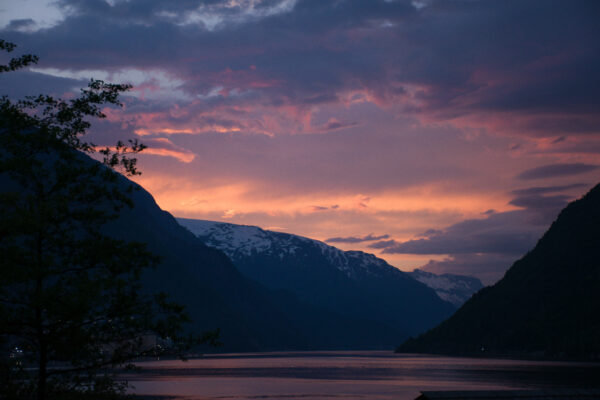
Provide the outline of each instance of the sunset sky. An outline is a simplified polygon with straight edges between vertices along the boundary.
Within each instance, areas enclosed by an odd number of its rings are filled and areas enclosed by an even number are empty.
[[[248,224],[323,240],[343,249],[357,249],[374,253],[404,271],[423,266],[429,271],[476,275],[488,284],[496,281],[511,264],[533,246],[568,201],[579,197],[600,180],[600,2],[569,0],[412,0],[0,0],[0,37],[19,46],[13,54],[36,53],[41,61],[33,68],[0,76],[1,93],[17,98],[27,94],[49,93],[71,97],[92,78],[135,85],[131,92],[123,96],[124,109],[106,109],[107,119],[94,125],[90,139],[101,145],[114,144],[118,139],[139,138],[149,147],[140,158],[141,177],[135,179],[153,195],[161,207],[176,216]]]

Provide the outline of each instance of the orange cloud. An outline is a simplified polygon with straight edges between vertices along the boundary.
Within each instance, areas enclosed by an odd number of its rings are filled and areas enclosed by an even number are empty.
[[[142,154],[146,154],[162,156],[172,157],[184,163],[189,163],[193,161],[195,157],[194,153],[186,149],[176,145],[166,138],[149,138],[143,141],[143,142],[147,147]]]
[[[216,125],[211,125],[209,126],[205,126],[201,128],[184,128],[180,129],[172,128],[147,128],[137,129],[134,131],[137,135],[142,136],[147,136],[161,134],[165,134],[169,135],[174,134],[197,134],[211,132],[227,133],[234,132],[239,132],[242,130],[237,127],[227,127]]]
[[[189,163],[193,161],[195,157],[195,154],[185,151],[180,151],[161,148],[148,148],[144,150],[144,154],[148,154],[162,156],[166,156],[175,158],[180,161],[185,163]]]

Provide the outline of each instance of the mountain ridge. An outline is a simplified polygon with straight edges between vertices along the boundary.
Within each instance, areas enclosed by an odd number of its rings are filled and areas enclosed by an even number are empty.
[[[197,232],[205,232],[196,234],[206,245],[217,248],[225,253],[232,259],[249,256],[254,252],[265,252],[278,255],[281,259],[285,254],[294,255],[296,251],[300,249],[298,242],[302,242],[306,244],[311,244],[320,249],[323,255],[331,262],[336,264],[341,271],[346,273],[351,278],[355,279],[359,272],[351,268],[351,259],[360,261],[359,265],[364,267],[368,264],[381,270],[396,274],[405,274],[373,254],[354,250],[344,251],[318,240],[288,233],[265,230],[257,226],[247,225],[241,225],[215,221],[181,218],[175,219],[187,228],[193,227],[192,233]],[[371,269],[368,273],[375,273]]]
[[[149,250],[161,257],[161,264],[153,271],[148,271],[143,278],[147,289],[165,291],[181,304],[185,305],[193,321],[190,328],[195,331],[219,328],[224,346],[218,349],[203,349],[207,351],[248,351],[338,349],[377,349],[390,348],[390,344],[401,332],[367,319],[350,318],[301,301],[291,293],[282,290],[274,291],[242,275],[225,253],[204,244],[184,227],[180,226],[171,214],[159,208],[151,194],[140,187],[131,195],[135,207],[122,210],[119,219],[106,225],[106,230],[115,237],[147,243]]]
[[[145,243],[149,252],[161,259],[155,269],[145,269],[141,277],[142,290],[149,293],[164,292],[174,301],[185,306],[192,321],[186,328],[191,334],[219,328],[221,333],[219,340],[224,344],[218,348],[203,348],[199,351],[264,351],[287,350],[384,349],[393,348],[393,342],[406,334],[400,331],[367,318],[351,318],[299,300],[296,296],[283,290],[272,290],[242,275],[223,252],[207,246],[184,227],[180,226],[172,215],[159,207],[151,194],[122,175],[118,175],[115,182],[89,179],[82,181],[80,175],[74,173],[62,178],[71,179],[70,183],[90,185],[98,184],[107,185],[107,189],[127,195],[131,201],[131,207],[124,206],[117,211],[111,203],[93,204],[100,209],[105,208],[118,214],[118,218],[105,221],[101,227],[102,234],[121,240]],[[6,172],[0,171],[0,195],[18,194],[22,189]],[[101,169],[106,167],[86,154],[76,152],[75,160],[82,166],[96,165]],[[49,149],[34,154],[42,163],[46,160],[50,172],[57,154]],[[25,140],[21,146],[30,145]],[[0,153],[6,149],[0,145]]]
[[[274,290],[286,290],[294,293],[299,299],[341,314],[373,319],[391,326],[408,334],[415,334],[432,326],[453,311],[455,307],[439,298],[433,290],[374,255],[358,251],[343,251],[320,241],[286,233],[269,231],[253,226],[231,224],[222,222],[178,218],[179,223],[188,228],[206,244],[218,248],[228,254],[241,273]]]

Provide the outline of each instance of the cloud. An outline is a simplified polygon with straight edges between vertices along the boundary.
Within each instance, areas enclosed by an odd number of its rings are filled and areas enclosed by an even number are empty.
[[[325,242],[332,243],[359,243],[371,241],[375,241],[384,239],[388,239],[390,236],[387,234],[375,236],[375,235],[370,234],[362,237],[353,237],[355,236],[347,237],[334,237],[326,239]]]
[[[443,233],[443,231],[438,229],[429,229],[425,231],[417,234],[414,236],[419,237],[430,237],[438,235]]]
[[[514,198],[509,202],[509,204],[526,209],[528,213],[528,222],[535,222],[542,224],[553,220],[561,209],[565,207],[572,196],[562,194],[547,196],[536,194],[530,194],[528,195],[521,195]]]
[[[335,131],[352,127],[359,125],[359,123],[357,122],[344,122],[340,121],[335,118],[331,118],[324,124],[318,128],[318,131],[322,132],[326,132]]]
[[[509,193],[514,196],[508,203],[520,209],[512,211],[497,212],[490,210],[484,213],[485,218],[467,219],[451,225],[443,229],[431,229],[416,235],[416,239],[402,241],[394,240],[384,240],[369,244],[368,248],[382,250],[383,255],[390,254],[447,255],[443,260],[432,260],[420,267],[431,272],[440,273],[448,272],[476,276],[488,283],[496,281],[513,262],[532,248],[559,213],[573,197],[564,193],[587,186],[581,183],[574,184],[523,188],[514,190]]]
[[[88,81],[87,79],[77,79],[62,77],[50,76],[45,74],[37,73],[27,70],[23,71],[13,72],[9,74],[0,74],[0,84],[2,88],[2,94],[5,94],[12,98],[22,98],[29,95],[35,96],[44,93],[62,97],[65,93],[72,92],[77,92],[81,87],[85,87]]]
[[[398,245],[400,243],[395,240],[391,239],[392,240],[384,240],[373,243],[368,245],[368,248],[375,249],[384,249],[384,254],[388,248],[392,248]]]
[[[184,163],[189,163],[193,161],[195,157],[194,153],[182,147],[176,145],[166,138],[149,138],[151,139],[146,139],[142,142],[148,147],[141,154],[145,154],[172,157]]]
[[[550,186],[536,187],[532,187],[521,189],[512,190],[511,194],[518,196],[524,196],[543,195],[551,193],[562,192],[572,189],[579,189],[584,188],[589,185],[582,183],[573,183],[575,184],[564,185]]]
[[[531,249],[543,231],[542,227],[523,226],[522,222],[526,214],[523,210],[493,214],[483,219],[474,219],[466,220],[450,226],[442,233],[426,238],[408,240],[403,242],[389,241],[376,242],[368,247],[376,249],[383,249],[383,254],[475,254],[484,253],[520,255]]]
[[[96,1],[62,0],[57,2],[68,14],[80,16],[94,13],[109,20],[118,21],[131,21],[135,23],[144,25],[161,23],[168,23],[184,27],[189,26],[210,31],[215,31],[284,13],[289,12],[294,6],[297,0],[266,0],[218,1],[210,0],[173,2],[160,0],[136,1]]]
[[[468,254],[500,254],[514,256],[522,255],[533,247],[544,231],[572,197],[565,194],[552,194],[586,186],[582,184],[572,184],[560,186],[534,187],[515,190],[511,192],[515,196],[510,200],[509,204],[520,208],[520,210],[501,212],[484,212],[485,218],[473,219],[467,219],[449,226],[442,230],[436,229],[431,229],[416,235],[417,239],[403,241],[389,240],[383,240],[368,245],[369,248],[382,250],[382,254],[429,254],[458,256]]]
[[[569,176],[583,174],[598,169],[599,165],[592,165],[581,163],[565,163],[561,164],[555,164],[547,165],[526,170],[520,173],[516,177],[517,179],[524,180],[545,179],[565,176]]]
[[[27,19],[17,19],[11,20],[9,24],[7,25],[6,29],[11,30],[20,31],[24,32],[34,30],[36,25],[34,20],[30,18],[25,18]]]
[[[35,30],[45,29],[54,26],[63,20],[64,16],[59,7],[57,2],[45,0],[27,0],[27,2],[19,1],[5,1],[1,3],[0,14],[0,29],[4,29],[9,31],[14,30],[24,32],[32,32]]]
[[[3,32],[41,57],[45,64],[57,69],[117,71],[132,68],[153,77],[160,70],[184,82],[177,88],[190,98],[184,103],[194,116],[215,109],[223,116],[225,107],[232,113],[241,107],[254,110],[236,119],[245,127],[262,125],[262,130],[274,133],[314,131],[314,126],[306,123],[319,107],[333,104],[344,105],[359,99],[428,121],[446,120],[461,126],[482,124],[491,131],[504,131],[516,135],[544,135],[599,134],[598,98],[595,93],[600,81],[595,71],[600,68],[600,45],[595,41],[597,4],[590,2],[563,2],[556,0],[518,2],[427,1],[361,1],[279,0],[221,2],[212,0],[171,2],[162,0],[98,1],[62,0],[58,3],[63,18],[55,25],[38,32],[19,32],[19,23],[6,26]],[[341,129],[363,121],[344,122],[336,116],[320,127],[324,131]],[[275,127],[272,115],[281,115],[290,113]]]
[[[225,210],[221,216],[221,218],[226,219],[230,219],[237,215],[238,213],[236,210],[232,209],[227,209],[229,210]]]
[[[20,44],[18,49],[41,56],[36,69],[0,75],[0,85],[10,97],[42,93],[69,97],[91,77],[134,83],[134,91],[123,97],[125,108],[93,127],[91,135],[98,144],[137,135],[153,146],[140,159],[146,177],[160,175],[165,182],[152,188],[161,204],[191,214],[195,209],[184,199],[205,198],[204,186],[213,185],[214,218],[247,218],[248,210],[259,202],[270,225],[285,226],[292,232],[301,225],[306,236],[331,237],[338,232],[389,232],[390,238],[364,242],[388,251],[419,251],[425,255],[438,242],[455,260],[476,251],[503,251],[491,243],[497,238],[511,257],[530,243],[570,194],[560,178],[583,177],[571,166],[568,173],[530,169],[543,161],[547,166],[584,165],[592,173],[600,163],[600,96],[600,43],[596,39],[600,2],[549,0],[505,1],[436,0],[356,1],[289,0],[191,1],[144,0],[112,1],[62,0],[51,3],[58,16],[44,26],[43,15],[51,13],[36,1],[30,12],[11,1],[0,25],[3,38]],[[512,190],[534,179],[543,179],[547,186]],[[425,222],[409,213],[424,215],[443,213],[446,217]],[[300,215],[310,223],[282,218],[289,213]],[[460,215],[481,216],[459,223]],[[32,18],[36,32],[28,22],[9,22]],[[399,212],[408,219],[390,219]],[[350,209],[354,215],[340,219]],[[486,208],[498,211],[481,215]]]
[[[567,204],[567,200],[571,197],[570,196],[564,195],[544,196],[538,195],[529,195],[525,196],[520,196],[513,199],[509,202],[509,204],[528,209],[533,210],[544,208],[550,208],[555,209],[563,207]]]

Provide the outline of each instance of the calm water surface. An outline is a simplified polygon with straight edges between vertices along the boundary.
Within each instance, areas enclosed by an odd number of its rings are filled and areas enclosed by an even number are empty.
[[[172,396],[189,400],[220,399],[240,400],[245,399],[291,400],[296,399],[332,399],[407,400],[416,398],[421,390],[537,389],[558,388],[600,388],[600,364],[459,358],[415,355],[397,355],[390,352],[298,352],[213,355],[187,361],[154,361],[139,363],[143,371],[127,376],[136,393],[142,395]]]

